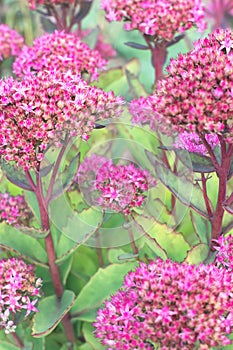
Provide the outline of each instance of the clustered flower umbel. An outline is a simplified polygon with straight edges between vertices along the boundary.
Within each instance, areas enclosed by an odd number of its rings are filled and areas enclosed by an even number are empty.
[[[230,235],[226,237],[222,236],[220,236],[216,242],[216,246],[214,246],[215,250],[217,251],[216,260],[216,264],[220,267],[226,268],[230,271],[233,271],[233,236],[231,235]]]
[[[78,1],[76,0],[28,0],[31,10],[35,10],[37,6],[44,5],[48,6],[55,5],[65,5],[74,4]],[[88,0],[91,1],[93,0]]]
[[[61,73],[69,70],[74,74],[83,73],[89,73],[92,81],[98,78],[98,71],[103,69],[107,62],[100,54],[97,50],[93,50],[76,35],[71,33],[67,33],[63,31],[54,31],[56,32],[46,34],[34,40],[33,46],[24,46],[20,54],[16,59],[13,65],[13,70],[16,75],[21,78],[29,74],[34,74],[37,72],[44,70],[59,70]]]
[[[159,126],[162,131],[170,134],[175,131],[184,131],[202,133],[215,133],[224,137],[227,141],[231,142],[233,135],[233,81],[232,77],[233,69],[233,32],[229,29],[224,30],[218,29],[206,38],[199,40],[195,45],[195,49],[186,54],[180,54],[177,59],[172,59],[168,68],[168,76],[159,82],[156,92],[151,96],[148,102],[151,110],[150,116],[153,120],[153,122],[149,119],[147,123],[158,128]],[[136,111],[138,101],[133,101],[133,110]],[[141,120],[141,115],[139,111],[136,120]],[[142,114],[142,120],[145,124],[145,116]],[[140,101],[140,106],[142,105],[142,101]]]
[[[15,331],[16,326],[15,323],[16,313],[25,312],[25,317],[29,316],[33,312],[37,312],[36,304],[38,300],[40,290],[42,283],[41,278],[37,279],[34,273],[34,267],[25,263],[24,261],[15,258],[0,260],[0,328],[5,330],[7,334]]]
[[[182,32],[190,28],[195,24],[202,30],[205,29],[204,14],[204,9],[200,0],[120,0],[102,0],[101,6],[106,12],[106,19],[109,21],[125,21],[124,28],[127,30],[132,30],[137,29],[144,34],[153,36],[156,42],[161,40],[170,41],[177,32]]]
[[[194,132],[189,132],[185,131],[178,134],[178,138],[174,144],[173,145],[175,148],[187,150],[188,152],[200,154],[206,156],[208,153],[206,147],[202,142],[202,141],[198,135]],[[205,137],[206,140],[212,149],[214,149],[218,144],[219,146],[219,140],[217,135],[215,134],[206,134]]]
[[[195,349],[206,350],[216,346],[224,346],[232,342],[226,336],[233,331],[233,315],[232,311],[233,297],[231,288],[233,281],[233,275],[225,269],[220,269],[214,265],[192,265],[170,261],[164,261],[159,258],[148,265],[142,263],[125,277],[123,287],[112,296],[110,300],[106,301],[103,309],[100,309],[94,326],[96,327],[95,334],[109,350],[154,349],[154,345],[160,346],[162,350],[191,350]]]
[[[103,209],[109,210],[127,215],[131,213],[133,209],[141,206],[145,200],[150,186],[154,186],[156,182],[150,173],[146,170],[137,168],[134,164],[124,165],[114,164],[113,161],[98,155],[94,154],[90,157],[85,159],[83,163],[80,166],[78,173],[78,182],[83,186],[87,185],[90,187],[89,191],[93,191],[95,199],[94,200],[97,204],[102,206]]]
[[[11,77],[0,81],[0,155],[7,161],[14,161],[25,169],[32,167],[36,167],[44,157],[43,153],[49,143],[58,142],[64,139],[64,135],[80,137],[86,141],[97,120],[108,119],[112,117],[117,117],[121,112],[123,100],[121,97],[116,97],[113,92],[105,92],[98,88],[90,86],[78,76],[74,76],[69,72],[63,73],[62,72],[40,72],[36,75],[28,75],[21,81],[15,80]]]
[[[8,25],[4,24],[0,24],[0,60],[2,60],[19,54],[24,44],[24,38],[15,30],[10,28]]]
[[[29,219],[32,214],[23,196],[19,195],[17,196],[13,196],[6,192],[7,193],[0,193],[0,222],[5,221],[9,224],[23,224],[25,220],[26,221]]]

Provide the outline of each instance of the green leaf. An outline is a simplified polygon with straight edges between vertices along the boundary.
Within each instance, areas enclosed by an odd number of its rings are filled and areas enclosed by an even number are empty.
[[[100,268],[95,275],[91,277],[89,281],[84,287],[81,291],[76,300],[71,310],[71,314],[72,316],[81,320],[87,320],[91,322],[95,320],[96,314],[97,309],[101,306],[101,304],[122,286],[124,277],[128,272],[132,270],[137,266],[137,262],[128,262],[121,264],[113,264],[105,268]]]
[[[60,267],[60,272],[63,284],[64,285],[65,285],[70,272],[72,267],[73,257],[74,256],[69,256],[69,257],[65,262],[64,261]]]
[[[185,260],[185,262],[192,264],[199,264],[203,262],[207,257],[210,249],[208,245],[203,243],[202,243],[195,246],[189,251]]]
[[[60,301],[58,301],[56,295],[48,296],[50,297],[45,298],[39,302],[38,307],[38,313],[34,316],[33,323],[32,332],[32,336],[37,337],[43,337],[51,333],[55,327],[59,324],[64,316],[68,313],[74,302],[75,298],[75,294],[69,290],[65,290],[62,297]]]
[[[38,240],[23,233],[18,230],[14,227],[6,224],[7,223],[0,223],[0,246],[8,250],[19,253],[26,258],[30,260],[34,263],[43,265],[47,263],[47,254],[45,250],[38,241]]]
[[[164,225],[154,222],[154,224],[149,226],[148,224],[148,220],[140,217],[140,221],[139,222],[141,226],[147,228],[148,239],[146,243],[155,251],[155,253],[163,259],[170,258],[179,261],[183,261],[187,254],[187,252],[190,248],[190,246],[185,239],[182,234],[174,231],[165,224]],[[151,237],[151,240],[148,238]],[[154,244],[153,242],[154,239]]]
[[[28,235],[32,237],[41,239],[46,237],[49,233],[49,231],[46,231],[33,227],[19,226],[15,225],[14,227],[19,231],[23,233],[24,234]]]
[[[144,97],[148,96],[148,94],[144,86],[139,80],[137,76],[126,69],[125,72],[127,80],[129,86],[129,90],[133,98],[137,99],[138,98],[141,96],[145,96]]]
[[[215,168],[212,161],[210,157],[201,154],[190,152],[186,151],[188,150],[179,149],[172,147],[168,147],[170,148],[163,147],[164,150],[173,150],[176,154],[182,163],[190,169],[195,172],[202,173],[207,173],[214,172]]]
[[[122,249],[110,249],[108,252],[108,258],[111,263],[123,263],[130,260],[136,260],[134,259],[138,257],[138,254],[127,253]]]
[[[0,349],[3,350],[19,350],[19,347],[12,344],[8,342],[0,340]]]
[[[211,240],[211,226],[210,222],[196,213],[192,211],[190,211],[191,220],[192,220],[193,227],[201,243],[209,244]]]
[[[53,188],[53,192],[51,197],[51,201],[57,198],[62,194],[69,188],[77,173],[78,168],[80,159],[80,155],[75,155],[64,170],[63,172],[58,175]]]
[[[1,159],[0,164],[2,169],[8,180],[19,187],[28,191],[32,191],[31,185],[29,183],[27,179],[24,171],[19,167],[11,162],[8,162],[3,159]]]
[[[198,186],[187,180],[184,176],[180,176],[176,175],[164,166],[158,162],[154,160],[155,171],[157,175],[160,180],[176,197],[178,199],[185,205],[193,209],[200,215],[208,219],[209,217],[204,200],[202,191]]]
[[[77,249],[80,245],[85,243],[96,231],[102,223],[103,219],[103,213],[91,207],[88,209],[86,209],[79,213],[73,212],[71,217],[69,217],[66,225],[62,227],[61,231],[62,233],[58,244],[56,248],[58,258],[57,263],[65,259]],[[56,226],[56,222],[53,216],[53,221]]]
[[[83,326],[83,334],[85,339],[87,343],[91,345],[92,349],[99,350],[103,350],[107,348],[101,344],[98,339],[94,336],[94,332],[95,328],[93,327],[91,323],[85,322]]]
[[[24,197],[29,207],[33,213],[35,217],[36,218],[38,223],[40,223],[40,211],[37,199],[35,193],[26,191],[25,193],[24,191]]]
[[[106,71],[102,72],[99,76],[98,82],[95,82],[94,85],[105,90],[106,91],[114,91],[115,94],[127,97],[128,96],[129,88],[128,81],[126,75],[126,71],[127,71],[135,75],[137,78],[140,71],[140,63],[138,59],[137,58],[133,58],[133,59],[127,62],[124,66],[120,67],[112,68]]]

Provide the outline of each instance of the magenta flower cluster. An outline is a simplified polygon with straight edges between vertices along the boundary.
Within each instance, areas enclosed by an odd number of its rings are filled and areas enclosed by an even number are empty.
[[[107,92],[89,85],[78,76],[75,76],[68,72],[65,73],[51,72],[40,72],[36,75],[28,75],[21,81],[14,80],[11,77],[0,81],[0,147],[0,155],[4,157],[6,161],[14,161],[19,165],[26,169],[37,166],[44,156],[43,152],[50,142],[59,142],[67,136],[72,137],[72,136],[81,137],[86,140],[97,120],[108,119],[112,117],[117,117],[121,112],[123,99],[114,95],[113,92]]]
[[[154,186],[157,182],[147,170],[139,169],[134,164],[124,165],[115,165],[114,163],[103,156],[94,154],[90,157],[85,159],[79,168],[77,180],[82,187],[87,187],[89,191],[93,191],[93,201],[106,210],[111,210],[115,212],[120,212],[126,215],[130,214],[134,208],[141,207],[147,196],[147,192],[150,186]]]
[[[141,263],[138,268],[127,275],[122,288],[113,295],[110,300],[106,301],[104,308],[99,310],[96,322],[94,323],[96,336],[108,350],[154,349],[155,345],[160,346],[162,350],[191,350],[195,349],[206,350],[216,346],[224,346],[232,342],[227,337],[233,330],[233,298],[232,291],[233,275],[226,270],[213,265],[192,265],[170,261],[163,261],[159,258],[148,265]]]
[[[184,131],[185,132],[181,132],[178,134],[178,138],[176,141],[173,145],[175,148],[188,150],[188,152],[201,154],[202,155],[207,156],[208,154],[206,147],[202,142],[201,138],[196,134],[197,133]],[[215,134],[206,134],[205,137],[206,140],[212,149],[214,149],[218,144],[219,146],[219,140],[217,135]]]
[[[5,330],[7,334],[15,331],[16,326],[15,323],[15,319],[18,313],[25,312],[25,317],[29,316],[32,313],[38,311],[35,305],[38,301],[39,293],[42,283],[42,279],[37,279],[34,273],[34,267],[25,263],[24,261],[14,258],[9,259],[0,260],[0,328]]]
[[[216,263],[219,267],[223,267],[228,269],[229,271],[233,271],[233,239],[232,235],[230,235],[226,237],[222,236],[220,236],[216,242],[216,246],[214,247],[217,252],[216,259]]]
[[[160,127],[162,131],[171,134],[174,130],[201,133],[214,133],[220,135],[230,142],[233,136],[233,105],[232,101],[233,93],[233,82],[232,78],[233,68],[233,32],[229,29],[223,30],[219,29],[212,33],[208,37],[197,42],[194,49],[186,54],[180,54],[177,59],[172,59],[168,68],[168,76],[159,82],[157,90],[150,98],[148,102],[150,109],[155,113],[150,113],[150,118],[153,117],[153,122],[148,118],[148,123],[156,128]],[[133,109],[136,110],[137,104],[142,105],[142,101],[132,101]],[[142,122],[145,122],[145,117],[142,113]],[[140,121],[140,113],[135,117]]]
[[[0,222],[5,221],[9,224],[24,224],[24,222],[28,220],[32,214],[25,201],[24,197],[20,195],[16,196],[13,196],[6,192],[7,193],[0,193]]]
[[[13,65],[13,70],[16,75],[21,78],[29,74],[34,74],[37,72],[45,70],[58,70],[61,72],[70,71],[74,74],[82,73],[86,73],[90,74],[92,80],[98,79],[98,69],[103,69],[107,62],[102,57],[97,50],[92,50],[86,43],[82,42],[77,35],[70,33],[66,33],[63,31],[56,31],[50,34],[48,33],[34,40],[33,46],[24,46],[20,54],[16,59]]]
[[[156,42],[161,40],[165,41],[169,41],[174,37],[177,32],[182,32],[190,28],[194,25],[197,25],[201,30],[205,30],[204,13],[204,9],[201,0],[156,0],[158,1],[152,0],[102,0],[101,5],[106,12],[106,19],[109,21],[125,21],[124,28],[127,30],[133,30],[137,29],[144,34],[152,36]]]
[[[17,56],[20,52],[24,44],[24,38],[15,30],[10,28],[8,25],[4,24],[0,24],[0,60],[2,60],[12,56]]]

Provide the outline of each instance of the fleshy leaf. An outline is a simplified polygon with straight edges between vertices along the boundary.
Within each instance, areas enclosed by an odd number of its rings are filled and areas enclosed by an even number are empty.
[[[79,165],[80,155],[76,155],[69,163],[69,164],[64,170],[64,171],[57,176],[57,180],[55,182],[52,195],[51,200],[53,200],[57,198],[62,194],[69,188],[77,173],[78,167]]]
[[[8,250],[19,253],[26,258],[30,260],[34,263],[43,265],[47,263],[47,256],[46,252],[36,238],[26,235],[18,230],[14,227],[1,222],[0,227],[0,246]]]
[[[100,268],[93,277],[92,276],[88,282],[81,291],[76,300],[71,310],[71,314],[72,316],[81,320],[86,320],[90,322],[94,322],[96,315],[96,311],[106,299],[118,289],[122,286],[124,277],[129,271],[134,269],[138,264],[135,262],[129,262],[125,263],[119,264],[114,264],[110,265],[105,268]]]
[[[92,349],[99,350],[103,350],[107,348],[101,344],[98,339],[94,336],[94,332],[95,328],[93,327],[91,323],[85,322],[82,329],[84,337],[87,343],[90,344]]]
[[[30,191],[32,191],[31,185],[29,183],[23,170],[15,164],[11,163],[13,162],[8,162],[3,159],[2,158],[0,163],[1,167],[8,180],[17,186],[23,189]]]
[[[5,341],[0,340],[0,349],[3,350],[19,350],[19,348],[17,346]]]
[[[68,313],[74,302],[75,298],[75,294],[69,290],[65,290],[62,297],[60,301],[58,301],[55,295],[50,296],[40,301],[38,305],[38,313],[34,316],[33,323],[32,332],[32,336],[37,337],[43,337],[51,333],[56,326],[57,326],[64,316]]]
[[[175,196],[178,199],[185,205],[193,209],[200,215],[208,219],[209,217],[205,204],[202,192],[200,188],[189,181],[183,176],[177,176],[163,165],[158,162],[155,158],[156,157],[149,152],[146,152],[149,159],[153,162],[155,169],[157,175],[160,180]]]
[[[200,216],[196,213],[192,211],[190,211],[190,214],[193,226],[196,233],[201,244],[202,243],[209,244],[209,243],[211,240],[211,227],[210,222],[209,222],[204,218]]]
[[[203,262],[207,257],[209,252],[209,246],[206,244],[202,243],[195,246],[189,251],[185,260],[185,262],[192,264],[199,264]]]
[[[162,146],[160,148],[166,151],[174,151],[177,156],[183,164],[193,171],[195,172],[202,173],[207,173],[214,172],[215,168],[212,161],[210,157],[200,154],[192,152],[188,152],[187,150],[179,149],[174,147],[170,147]]]

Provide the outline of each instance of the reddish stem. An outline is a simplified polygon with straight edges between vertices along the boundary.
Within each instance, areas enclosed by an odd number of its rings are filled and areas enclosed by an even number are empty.
[[[212,239],[218,239],[222,232],[222,223],[224,212],[224,204],[226,200],[226,192],[227,180],[229,172],[231,162],[233,155],[233,145],[228,145],[228,150],[224,141],[221,142],[222,156],[222,160],[221,165],[218,171],[219,184],[218,191],[218,196],[216,209],[212,219]]]
[[[50,233],[45,237],[45,243],[48,260],[49,268],[52,281],[57,298],[59,300],[61,299],[64,291],[60,275],[59,269],[56,263],[56,255],[52,236],[50,228],[50,224],[48,212],[48,204],[45,200],[43,194],[41,180],[39,171],[37,172],[36,179],[36,185],[35,185],[29,172],[30,171],[26,171],[26,175],[28,180],[32,187],[36,196],[38,203],[40,212],[41,224],[42,229]],[[66,314],[62,320],[67,340],[71,343],[75,343],[75,336],[74,331],[72,325],[70,321],[70,315]]]
[[[13,337],[16,344],[19,349],[24,349],[24,345],[19,337],[16,332],[13,332],[12,334],[12,338]]]
[[[210,218],[211,218],[213,214],[212,211],[209,198],[207,193],[207,189],[206,185],[207,181],[207,178],[206,178],[204,173],[201,173],[202,186],[204,199],[207,211]]]
[[[167,54],[167,42],[163,41],[159,43],[158,42],[152,43],[149,37],[145,35],[144,34],[144,38],[151,52],[151,56],[152,60],[151,61],[155,71],[155,84],[164,77],[163,72],[163,68],[166,60]]]

